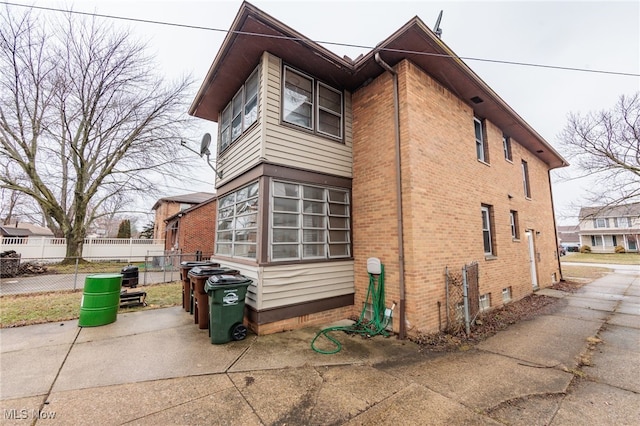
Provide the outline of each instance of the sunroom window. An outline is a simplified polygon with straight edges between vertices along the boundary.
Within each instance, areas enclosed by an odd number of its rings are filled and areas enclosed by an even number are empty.
[[[223,197],[218,200],[218,208],[216,242],[216,255],[256,259],[257,226],[258,220],[258,181],[242,188]]]
[[[350,248],[349,193],[345,190],[277,181],[273,181],[271,207],[271,237],[270,241],[271,253],[271,261],[285,260],[320,259],[348,257],[351,255]]]
[[[282,120],[287,123],[302,127],[318,134],[338,139],[343,139],[343,121],[344,113],[342,92],[288,67],[284,67],[284,72],[282,110]]]
[[[249,77],[220,115],[219,130],[219,147],[218,152],[221,153],[241,136],[243,132],[250,128],[252,124],[256,122],[258,117],[258,97],[259,75],[258,68],[256,68]]]

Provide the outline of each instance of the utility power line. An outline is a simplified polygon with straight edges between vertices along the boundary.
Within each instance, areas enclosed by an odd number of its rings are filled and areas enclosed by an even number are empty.
[[[310,42],[335,46],[392,52],[399,53],[429,56],[450,58],[463,60],[529,67],[601,74],[625,76],[640,77],[640,73],[634,73],[591,69],[575,67],[570,67],[514,61],[449,55],[398,49],[379,48],[375,47],[353,44],[327,41],[313,40],[306,38],[301,38],[237,31],[231,31],[217,28],[145,19],[127,17],[62,9],[50,7],[39,6],[2,2],[6,5],[49,11],[66,13],[117,20],[175,27],[225,33],[225,34],[232,33],[241,35],[297,41]]]

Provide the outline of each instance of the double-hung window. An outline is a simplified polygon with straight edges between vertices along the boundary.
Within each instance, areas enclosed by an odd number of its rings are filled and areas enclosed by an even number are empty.
[[[606,218],[597,218],[595,219],[594,220],[594,228],[608,228],[609,226],[608,219]]]
[[[523,184],[524,194],[526,198],[531,198],[530,180],[529,179],[528,164],[526,161],[522,160],[522,174]]]
[[[218,200],[218,207],[216,241],[216,255],[256,259],[256,254],[258,211],[258,181],[242,188],[223,197]]]
[[[487,145],[486,136],[486,129],[484,120],[474,117],[474,126],[476,147],[477,159],[482,162],[489,163],[488,149]]]
[[[341,258],[350,256],[350,213],[349,192],[345,190],[277,181],[273,181],[272,186],[271,209],[271,261],[290,260]]]
[[[255,69],[223,111],[220,117],[219,129],[219,153],[223,152],[226,148],[238,139],[251,125],[257,121],[258,113],[258,95],[259,75],[258,68]]]
[[[508,136],[503,134],[503,147],[504,155],[506,160],[511,162],[512,161],[512,157],[511,138]]]
[[[344,115],[343,108],[343,97],[342,92],[288,67],[284,67],[284,73],[283,108],[283,121],[309,130],[321,135],[339,139],[342,139],[343,119]]]
[[[630,218],[626,217],[619,217],[615,219],[616,225],[616,227],[621,228],[627,228],[631,227],[630,220]]]
[[[484,250],[485,256],[491,256],[495,255],[494,248],[492,232],[492,218],[491,211],[492,207],[488,205],[481,205],[482,221],[482,229]]]
[[[517,240],[519,239],[518,215],[518,211],[511,210],[510,213],[510,219],[511,233],[512,239]]]

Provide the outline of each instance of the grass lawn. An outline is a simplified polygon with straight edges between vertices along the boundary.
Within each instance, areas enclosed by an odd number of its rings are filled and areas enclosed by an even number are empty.
[[[586,266],[581,265],[578,263],[574,264],[562,264],[562,274],[564,279],[574,279],[580,282],[589,282],[596,279],[601,277],[612,271],[611,269],[605,268]]]
[[[637,253],[569,253],[561,258],[561,262],[566,263],[574,262],[577,263],[602,263],[613,264],[636,265],[640,265],[640,255]]]
[[[0,328],[70,320],[79,318],[80,304],[83,292],[81,289],[75,291],[64,291],[44,293],[13,295],[0,297]],[[167,284],[160,284],[140,287],[133,289],[147,292],[146,307],[141,306],[120,308],[119,313],[139,311],[174,306],[182,304],[182,282],[176,282]]]

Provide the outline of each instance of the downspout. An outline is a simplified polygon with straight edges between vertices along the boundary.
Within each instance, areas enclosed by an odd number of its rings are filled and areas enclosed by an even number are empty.
[[[380,66],[391,74],[393,79],[394,101],[395,149],[397,207],[398,235],[398,250],[399,272],[399,292],[400,296],[399,307],[399,315],[400,319],[398,339],[403,340],[406,338],[406,322],[405,299],[405,275],[404,252],[404,240],[403,235],[404,231],[402,201],[402,184],[401,161],[400,126],[399,95],[398,79],[397,72],[388,64],[381,59],[379,53],[375,53],[375,60]]]
[[[564,282],[564,279],[561,265],[559,248],[558,233],[555,215],[555,211],[554,204],[551,179],[550,170],[548,170],[548,180],[550,191],[550,197],[552,208],[553,216],[552,214],[553,222],[556,247],[558,267],[560,275],[559,280]]]

